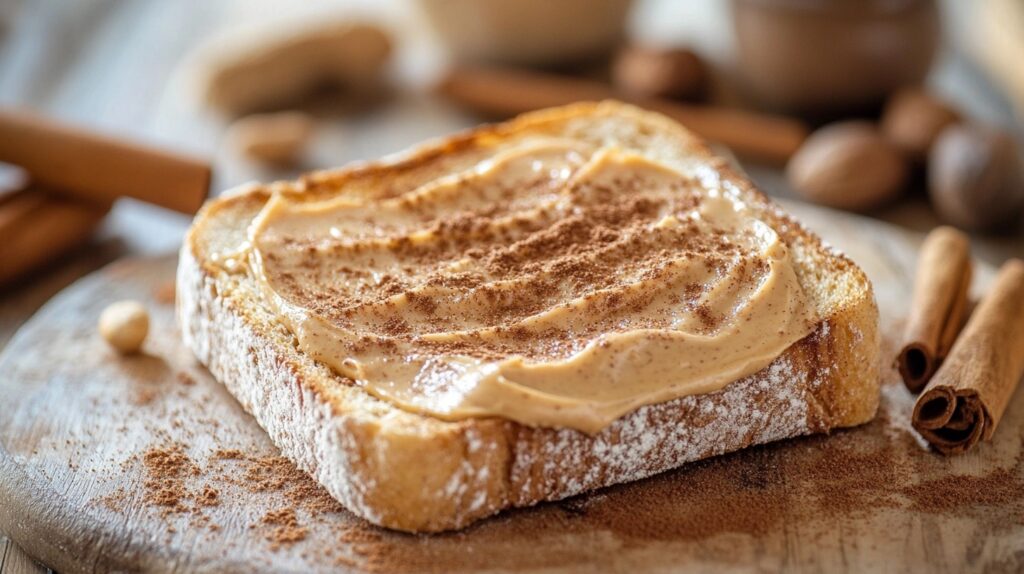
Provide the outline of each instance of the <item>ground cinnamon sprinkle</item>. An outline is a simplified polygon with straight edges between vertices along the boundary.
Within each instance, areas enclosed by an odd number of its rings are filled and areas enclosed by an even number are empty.
[[[241,450],[235,449],[219,449],[213,453],[214,458],[226,460],[241,460],[245,458],[245,454]]]
[[[151,447],[139,457],[130,457],[123,465],[126,471],[136,461],[141,460],[145,475],[143,483],[145,504],[159,509],[161,516],[188,515],[192,525],[204,526],[211,531],[218,531],[222,528],[210,520],[204,509],[221,506],[225,499],[221,485],[255,494],[276,493],[287,506],[266,514],[260,522],[249,527],[271,527],[265,536],[274,551],[306,539],[309,527],[301,524],[298,513],[300,509],[311,519],[322,523],[325,517],[344,511],[343,507],[307,475],[282,456],[252,457],[237,449],[218,449],[209,458],[206,464],[201,466],[188,456],[185,445],[171,444]],[[131,495],[122,488],[101,499],[101,503],[110,510],[120,512]],[[168,532],[176,531],[174,526],[168,523]],[[244,465],[241,470],[236,464]]]
[[[341,326],[356,324],[374,336],[367,344],[382,345],[399,341],[426,355],[456,353],[487,359],[517,354],[529,358],[565,358],[601,333],[628,328],[658,328],[670,320],[668,314],[644,314],[661,292],[658,280],[674,272],[673,262],[704,258],[729,281],[754,281],[767,270],[745,262],[761,258],[755,247],[728,239],[729,230],[703,225],[688,217],[673,218],[673,225],[655,225],[669,214],[689,213],[700,205],[700,182],[683,176],[670,181],[634,174],[580,180],[563,190],[561,208],[533,208],[529,201],[542,196],[530,186],[565,186],[544,174],[498,190],[488,181],[486,199],[464,211],[453,212],[416,200],[407,207],[423,213],[414,225],[381,224],[372,237],[357,235],[338,243],[319,243],[288,236],[281,240],[282,249],[266,252],[268,277],[302,304]],[[517,328],[526,318],[572,300],[594,306],[593,320],[574,321],[571,337],[562,329]],[[461,337],[452,344],[437,344],[418,336],[425,332],[460,331],[479,323],[493,327],[497,336],[485,338]],[[465,294],[467,313],[436,313],[452,290]],[[706,307],[697,310],[704,330],[711,332],[724,320]],[[385,248],[397,264],[376,270],[374,251]],[[393,302],[399,293],[408,298],[411,316]],[[431,237],[431,241],[412,241],[412,234],[423,232]],[[359,265],[352,266],[346,257],[359,252]],[[365,352],[365,346],[351,344],[349,352]],[[724,273],[733,262],[737,265],[727,278]],[[716,254],[725,256],[717,262],[708,259]],[[685,307],[696,299],[677,301]]]
[[[901,490],[912,502],[912,509],[933,513],[962,510],[974,506],[993,506],[1008,511],[1010,516],[1015,517],[1017,524],[1024,524],[1024,499],[1020,496],[1024,489],[1024,480],[1014,470],[1000,469],[985,475],[980,476],[960,475],[948,476],[905,487]]]
[[[271,548],[275,550],[285,545],[289,545],[304,540],[308,534],[308,529],[300,525],[294,509],[289,507],[269,512],[262,518],[261,524],[274,527],[265,537],[272,543]]]
[[[840,431],[832,436],[810,437],[801,441],[799,447],[805,451],[798,456],[788,452],[784,452],[782,463],[787,468],[790,480],[799,483],[800,491],[808,490],[807,496],[814,497],[819,512],[826,517],[834,518],[874,512],[882,508],[893,508],[899,505],[893,485],[904,484],[911,479],[907,470],[893,464],[894,452],[884,437],[878,436],[865,441],[865,437],[857,435],[855,431]]]
[[[295,467],[293,463],[282,457],[266,457],[262,458],[244,458],[247,463],[244,478],[250,490],[257,491],[280,490],[293,484],[298,480],[306,477],[304,473]]]
[[[142,459],[146,474],[146,478],[143,484],[146,491],[145,498],[150,504],[164,508],[164,513],[183,512],[189,510],[186,502],[192,497],[185,484],[186,478],[199,475],[199,469],[185,453],[181,444],[168,447],[150,449],[144,453]]]
[[[295,510],[300,508],[313,515],[317,515],[343,511],[343,507],[318,484],[286,458],[278,456],[264,457],[250,457],[238,450],[218,450],[214,455],[216,459],[242,462],[244,466],[242,479],[237,483],[250,492],[256,493],[280,491]]]
[[[200,505],[205,506],[214,506],[219,504],[219,491],[211,486],[205,486],[199,494],[197,498]]]

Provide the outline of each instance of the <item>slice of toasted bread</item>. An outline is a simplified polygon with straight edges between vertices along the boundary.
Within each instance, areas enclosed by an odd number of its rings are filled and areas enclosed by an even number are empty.
[[[186,344],[257,420],[283,452],[353,512],[376,524],[407,531],[427,532],[459,528],[505,508],[526,506],[656,474],[687,462],[770,441],[864,423],[875,415],[879,392],[877,311],[870,283],[859,268],[794,221],[687,130],[667,118],[614,102],[576,105],[533,113],[503,124],[478,128],[379,162],[310,175],[299,182],[249,187],[208,203],[196,219],[181,251],[177,282],[178,312]],[[705,180],[736,187],[746,202],[784,238],[796,263],[798,277],[821,319],[811,334],[790,347],[764,369],[714,392],[642,407],[594,435],[568,429],[530,427],[493,417],[450,422],[405,411],[374,397],[297,350],[294,338],[262,301],[255,281],[245,273],[229,273],[212,259],[243,244],[248,225],[276,189],[301,190],[317,198],[342,193],[372,197],[413,188],[424,181],[474,165],[498,146],[540,133],[614,144],[700,174]]]

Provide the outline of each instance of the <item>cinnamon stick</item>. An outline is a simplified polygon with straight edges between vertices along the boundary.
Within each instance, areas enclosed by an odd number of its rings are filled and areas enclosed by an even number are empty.
[[[951,227],[938,227],[929,234],[922,247],[917,267],[911,310],[897,362],[899,372],[907,388],[912,392],[919,392],[928,382],[949,352],[963,324],[968,306],[968,293],[972,272],[968,236]]]
[[[798,149],[808,135],[808,128],[799,120],[722,107],[685,104],[658,98],[638,98],[616,91],[610,84],[576,77],[506,68],[464,68],[453,69],[437,89],[441,94],[464,106],[486,115],[505,117],[548,107],[559,106],[581,101],[593,101],[616,98],[665,114],[705,138],[726,145],[739,156],[781,165]]]
[[[1013,259],[1003,265],[989,294],[980,302],[948,356],[915,404],[912,421],[914,428],[938,451],[947,455],[967,452],[982,439],[990,440],[1010,399],[1024,374],[1024,261]]]
[[[82,243],[96,228],[110,207],[89,202],[56,196],[36,187],[15,192],[0,201],[0,266],[0,287],[5,286],[27,273],[36,269]]]
[[[109,204],[121,196],[129,196],[171,209],[190,214],[195,213],[207,196],[211,173],[208,162],[198,159],[97,134],[53,121],[25,111],[0,109],[0,161],[16,165],[27,171],[34,182],[68,197],[89,200],[101,204]]]

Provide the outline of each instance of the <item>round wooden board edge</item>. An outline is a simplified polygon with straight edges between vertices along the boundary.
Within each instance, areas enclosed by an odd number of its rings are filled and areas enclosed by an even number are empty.
[[[145,568],[146,563],[141,548],[136,547],[131,538],[118,531],[119,524],[87,516],[84,526],[76,529],[39,527],[34,525],[63,525],[83,522],[82,515],[73,516],[73,511],[69,506],[45,504],[45,500],[64,496],[52,487],[49,481],[34,480],[0,442],[0,530],[29,555],[49,568],[61,572],[134,571]],[[7,361],[15,361],[22,340],[37,324],[47,322],[52,315],[62,312],[67,302],[81,290],[100,288],[110,280],[110,276],[132,272],[141,265],[156,267],[176,265],[177,253],[168,253],[163,255],[124,258],[108,264],[74,282],[43,305],[13,336],[0,354],[0,373]],[[37,490],[41,481],[49,491],[32,497],[20,497],[16,493]],[[79,548],[89,548],[89,556],[84,556],[72,551]],[[107,547],[116,544],[123,546],[118,552],[106,552]],[[33,520],[25,520],[24,516],[32,516]]]

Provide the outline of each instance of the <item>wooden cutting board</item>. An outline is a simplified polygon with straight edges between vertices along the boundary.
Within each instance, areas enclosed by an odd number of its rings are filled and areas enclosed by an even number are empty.
[[[54,568],[68,572],[116,569],[162,571],[432,571],[455,572],[567,570],[654,571],[908,571],[939,572],[1024,570],[1024,394],[1018,391],[992,441],[966,456],[947,460],[928,451],[908,427],[912,399],[887,369],[881,413],[874,423],[828,436],[796,439],[704,461],[642,481],[530,509],[507,512],[458,533],[416,537],[375,528],[335,506],[314,483],[281,458],[258,426],[181,345],[172,313],[174,257],[121,261],[75,284],[43,308],[9,344],[0,361],[0,526],[20,546]],[[864,218],[793,204],[791,210],[865,268],[875,285],[885,331],[891,338],[906,311],[919,236]],[[106,304],[125,297],[146,301],[152,311],[152,332],[143,355],[125,358],[114,355],[95,333],[96,318]],[[991,269],[982,268],[976,289],[991,279]]]

